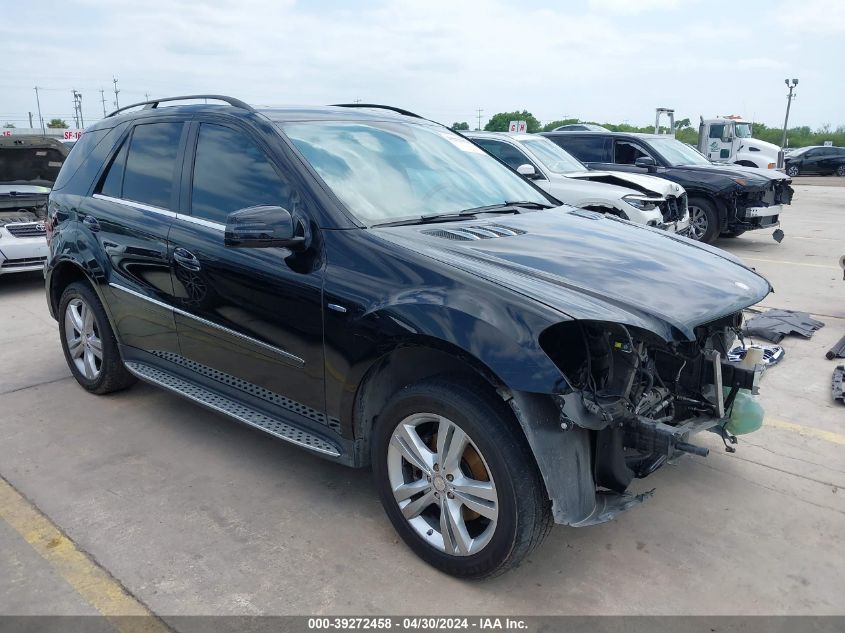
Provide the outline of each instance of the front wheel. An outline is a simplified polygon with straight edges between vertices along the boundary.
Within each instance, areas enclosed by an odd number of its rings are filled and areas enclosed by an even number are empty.
[[[719,234],[719,218],[715,205],[707,199],[701,198],[691,198],[688,204],[690,219],[690,238],[710,244],[714,243]]]
[[[835,172],[836,176],[843,177],[845,177],[845,165],[841,165],[839,166],[838,166]]]
[[[382,503],[393,525],[405,542],[425,561],[444,572],[463,578],[482,578],[497,575],[516,565],[540,543],[552,525],[549,501],[538,469],[520,429],[505,405],[493,395],[486,398],[481,395],[484,391],[443,379],[434,379],[405,388],[394,397],[379,417],[372,444],[373,473]]]
[[[786,172],[787,175],[791,177],[796,177],[799,175],[800,171],[799,167],[795,165],[794,165],[787,167]]]

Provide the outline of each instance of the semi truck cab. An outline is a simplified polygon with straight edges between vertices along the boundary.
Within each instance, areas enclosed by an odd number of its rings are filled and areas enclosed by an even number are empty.
[[[698,150],[713,162],[726,162],[765,169],[781,168],[783,164],[783,155],[779,147],[771,143],[752,138],[752,123],[737,115],[729,115],[706,120],[700,117]]]

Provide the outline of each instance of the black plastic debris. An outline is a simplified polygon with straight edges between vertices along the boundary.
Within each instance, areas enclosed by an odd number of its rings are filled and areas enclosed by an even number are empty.
[[[767,366],[776,364],[782,360],[785,354],[784,348],[778,345],[762,345],[763,351],[762,365]],[[747,348],[741,346],[731,349],[728,353],[727,358],[729,362],[741,362],[745,357],[747,352]]]
[[[845,358],[845,335],[826,353],[826,357],[828,360],[832,360],[835,358]]]
[[[787,335],[793,334],[809,338],[818,330],[824,327],[824,323],[812,318],[809,313],[777,309],[773,309],[747,320],[743,328],[743,333],[749,336],[763,338],[777,344]]]
[[[832,394],[834,399],[842,401],[845,405],[845,365],[838,365],[833,372],[832,385]]]
[[[772,237],[777,243],[781,243],[784,238],[784,234],[783,230],[779,229],[776,229],[773,233]]]

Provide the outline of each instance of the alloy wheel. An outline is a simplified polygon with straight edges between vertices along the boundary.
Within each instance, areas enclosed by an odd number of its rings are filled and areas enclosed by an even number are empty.
[[[70,301],[67,305],[64,317],[64,329],[69,357],[81,375],[90,380],[95,380],[99,375],[102,368],[103,358],[102,342],[100,338],[99,331],[92,309],[85,301],[77,297]]]
[[[689,205],[690,221],[690,237],[696,240],[701,240],[708,230],[708,218],[705,210],[697,206]]]
[[[845,177],[845,165],[840,165],[835,172],[837,176],[841,177]]]
[[[489,543],[496,529],[499,505],[496,487],[486,461],[476,445],[458,425],[443,416],[427,413],[417,413],[402,420],[393,431],[387,453],[388,475],[394,498],[405,519],[420,537],[437,550],[456,556],[468,556],[478,553]]]
[[[795,177],[799,175],[799,168],[795,166],[793,166],[787,169],[787,175],[791,177]]]

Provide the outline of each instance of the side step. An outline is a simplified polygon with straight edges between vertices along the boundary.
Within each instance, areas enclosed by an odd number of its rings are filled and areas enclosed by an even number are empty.
[[[222,413],[288,442],[316,452],[338,458],[341,453],[333,444],[315,435],[291,425],[277,418],[271,417],[257,410],[191,382],[147,364],[135,361],[128,361],[124,364],[130,372],[141,380],[160,386],[211,409]]]

